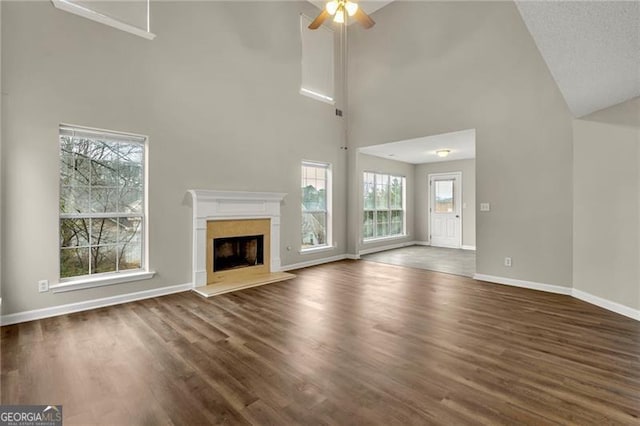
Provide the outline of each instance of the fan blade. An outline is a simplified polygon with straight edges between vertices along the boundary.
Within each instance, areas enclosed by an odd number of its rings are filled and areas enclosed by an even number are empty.
[[[320,27],[323,23],[330,15],[326,10],[327,9],[323,9],[323,10],[311,23],[308,27],[309,29],[314,30]]]
[[[366,29],[368,29],[374,26],[375,25],[375,21],[359,7],[353,17]]]

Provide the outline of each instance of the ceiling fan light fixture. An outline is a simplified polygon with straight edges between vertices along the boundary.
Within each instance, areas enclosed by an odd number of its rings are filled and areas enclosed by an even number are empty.
[[[328,2],[325,7],[326,11],[332,16],[335,15],[335,14],[339,7],[339,2],[335,0],[331,0],[333,1]]]
[[[334,22],[339,23],[341,24],[345,22],[344,10],[341,6],[336,12],[334,18]]]
[[[354,2],[348,1],[346,1],[345,6],[348,16],[354,16],[358,9],[358,4]]]
[[[448,156],[450,152],[450,150],[446,149],[440,149],[442,150],[437,150],[436,153],[438,157],[444,158]]]

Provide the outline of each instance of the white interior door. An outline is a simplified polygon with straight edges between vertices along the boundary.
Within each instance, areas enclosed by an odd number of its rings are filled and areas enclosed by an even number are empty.
[[[456,248],[461,248],[462,242],[462,216],[461,201],[462,181],[460,172],[429,175],[429,189],[430,193],[429,200],[429,222],[430,242],[432,246]]]

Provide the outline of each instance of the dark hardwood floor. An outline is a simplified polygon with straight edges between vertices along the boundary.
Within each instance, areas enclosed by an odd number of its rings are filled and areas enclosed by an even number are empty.
[[[640,424],[640,323],[568,297],[474,281],[469,278],[370,262],[344,261],[297,271],[297,279],[206,299],[189,292],[2,328],[1,400],[3,404],[63,404],[64,425],[110,424],[114,425],[287,424],[515,424]]]

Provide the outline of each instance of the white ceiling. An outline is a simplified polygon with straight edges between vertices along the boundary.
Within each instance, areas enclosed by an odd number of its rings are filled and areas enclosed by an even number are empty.
[[[467,159],[475,158],[475,129],[460,131],[423,137],[360,148],[361,153],[407,163],[416,164]],[[438,157],[434,151],[442,149],[447,149],[451,151],[447,158]]]
[[[526,24],[574,116],[580,117],[622,102],[640,95],[640,1],[532,1],[516,0],[517,6]]]

